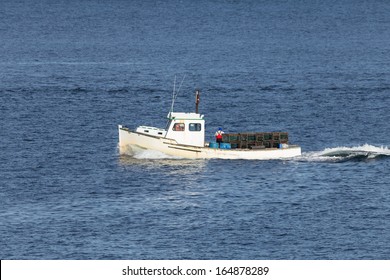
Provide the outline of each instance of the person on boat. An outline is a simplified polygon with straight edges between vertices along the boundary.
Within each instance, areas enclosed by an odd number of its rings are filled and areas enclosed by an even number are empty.
[[[217,144],[218,142],[218,147],[220,147],[221,142],[222,144],[222,138],[223,140],[222,134],[224,134],[224,131],[223,133],[222,128],[219,128],[217,132],[215,134]]]

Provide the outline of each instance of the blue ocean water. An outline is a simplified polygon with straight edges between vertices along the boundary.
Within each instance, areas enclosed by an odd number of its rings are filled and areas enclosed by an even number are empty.
[[[0,259],[390,259],[390,121],[390,1],[250,1],[217,0],[213,1],[97,1],[50,1],[1,0],[0,8]],[[302,146],[303,156],[289,160],[257,161],[231,160],[179,160],[149,152],[131,156],[119,156],[117,124],[124,124],[133,128],[139,125],[165,126],[175,76],[185,79],[175,106],[175,111],[194,111],[194,88],[202,91],[200,110],[205,115],[208,141],[220,125],[227,132],[252,131],[289,131],[290,141]]]

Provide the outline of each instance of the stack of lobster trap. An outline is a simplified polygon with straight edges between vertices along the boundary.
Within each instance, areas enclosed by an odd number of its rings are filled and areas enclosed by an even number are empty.
[[[284,144],[288,144],[288,132],[261,132],[257,133],[235,133],[223,134],[223,143],[230,143],[232,149],[259,149],[274,148],[278,148]]]

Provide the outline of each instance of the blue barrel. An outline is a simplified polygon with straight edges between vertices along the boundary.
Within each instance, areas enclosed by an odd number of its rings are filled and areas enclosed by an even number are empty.
[[[278,144],[278,148],[283,149],[288,148],[288,144]]]
[[[231,149],[231,144],[229,143],[221,143],[220,146],[221,149]]]
[[[210,148],[218,148],[219,144],[218,146],[218,143],[214,142],[210,142],[209,145]]]

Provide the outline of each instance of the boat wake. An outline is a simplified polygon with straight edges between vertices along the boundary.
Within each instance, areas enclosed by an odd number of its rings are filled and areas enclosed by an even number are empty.
[[[373,146],[366,143],[365,145],[353,147],[345,147],[327,148],[323,151],[309,152],[303,153],[302,156],[295,158],[295,160],[300,161],[330,162],[335,162],[358,161],[367,161],[377,159],[390,157],[390,149],[387,147],[382,146],[382,147]]]
[[[150,150],[139,150],[141,151],[137,151],[133,156],[134,158],[139,159],[182,159],[181,157],[177,157],[169,155],[166,154],[158,151]]]
[[[137,159],[150,159],[154,160],[163,159],[181,159],[181,157],[179,157],[168,155],[162,152],[154,150],[149,150],[140,148],[136,146],[128,146],[125,148],[126,149],[121,151],[122,154]]]

